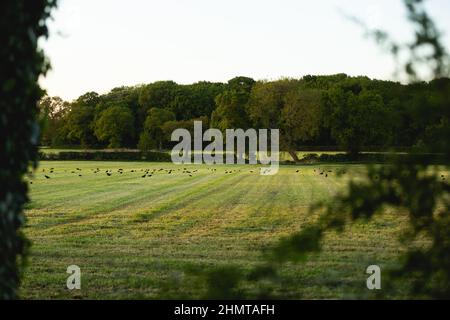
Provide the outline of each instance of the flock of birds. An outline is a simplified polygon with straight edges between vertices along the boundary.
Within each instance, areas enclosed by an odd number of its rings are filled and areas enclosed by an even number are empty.
[[[184,168],[172,169],[161,168],[145,169],[132,169],[128,171],[130,173],[140,173],[142,178],[149,178],[157,174],[167,174],[169,175],[177,173],[185,174],[190,177],[194,177],[192,176],[200,171],[197,169],[189,169],[185,167]],[[87,169],[94,174],[106,174],[109,178],[115,174],[121,175],[127,172],[122,167],[115,170],[111,169],[104,169],[96,168],[94,169]],[[222,172],[225,174],[232,174],[244,172],[253,173],[257,173],[260,171],[252,169],[247,171],[241,169],[227,169]],[[51,179],[51,174],[53,174],[56,168],[45,169],[45,168],[41,170],[44,175],[45,179]],[[77,176],[82,177],[84,173],[81,168],[77,168],[73,170],[64,170],[64,174],[70,171],[71,174],[79,175]],[[327,170],[329,171],[319,169],[320,173],[319,174],[328,177],[328,174],[332,172],[332,170]],[[216,168],[205,168],[212,174],[218,172]],[[264,168],[261,172],[264,174],[271,170]],[[300,170],[296,170],[296,173],[300,173]],[[313,170],[316,172],[316,169]]]
[[[324,169],[323,169],[318,168],[316,172],[316,169],[313,170],[314,172],[319,174],[320,175],[326,177],[324,178],[328,178],[328,175],[332,173],[334,171],[329,169],[328,170]],[[343,174],[345,174],[345,171],[342,171],[344,172],[340,172]]]
[[[165,174],[169,175],[179,173],[193,177],[194,174],[199,172],[198,168],[194,170],[185,167],[176,169],[170,168],[171,169],[162,168],[132,169],[128,171],[130,173],[140,174],[140,178],[149,178],[157,174]],[[114,174],[121,175],[126,173],[124,169],[120,168],[115,170],[111,169],[104,169],[97,168],[93,169],[87,169],[94,174],[104,174],[109,177],[113,176]],[[333,172],[333,170],[329,168],[326,169],[318,167],[313,169],[313,172],[318,175],[328,178]],[[244,172],[253,173],[258,173],[258,170],[243,171],[242,169],[226,169],[223,174],[232,174]],[[44,169],[41,170],[46,180],[47,179],[51,179],[51,174],[55,173],[55,168]],[[80,168],[75,168],[74,170],[70,170],[70,173],[82,177],[85,171]],[[217,173],[217,168],[212,168],[208,167],[207,170],[212,174]],[[348,172],[344,169],[339,169],[337,172],[338,175],[342,175]],[[269,169],[263,167],[262,173],[267,175]],[[300,174],[302,170],[298,169],[294,173]],[[445,181],[445,177],[442,173],[441,180]],[[68,169],[63,171],[67,173]],[[33,184],[31,180],[29,184]]]
[[[148,169],[132,169],[127,172],[132,173],[137,173],[141,174],[141,178],[149,178],[157,174],[166,174],[170,175],[175,173],[179,173],[188,175],[189,177],[193,177],[194,174],[199,172],[199,169],[194,169],[196,170],[185,168],[173,169],[158,168]],[[104,173],[106,176],[110,177],[114,174],[122,175],[122,174],[126,173],[124,169],[120,168],[116,170],[95,168],[96,169],[89,169],[88,172],[92,172],[94,174],[100,174]],[[53,174],[56,168],[45,169],[45,167],[42,171],[45,179],[51,179],[51,174]],[[77,168],[74,170],[69,170],[71,174],[75,174],[82,178],[83,174],[83,170],[81,168]],[[224,173],[229,174],[240,172],[243,170],[225,170]],[[216,173],[218,169],[214,168],[206,168],[211,173]],[[251,173],[256,172],[253,170],[248,171]],[[68,172],[68,170],[64,170],[64,174]],[[32,176],[32,171],[28,173]]]

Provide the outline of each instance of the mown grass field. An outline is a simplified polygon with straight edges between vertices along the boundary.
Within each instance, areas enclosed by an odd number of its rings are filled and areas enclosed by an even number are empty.
[[[344,176],[338,177],[336,172],[344,167],[340,165],[282,166],[279,173],[273,176],[259,176],[257,166],[177,166],[168,163],[106,162],[41,162],[31,181],[31,201],[26,210],[28,220],[25,233],[33,243],[29,262],[20,291],[21,298],[70,298],[87,299],[201,297],[204,293],[202,282],[193,280],[184,271],[191,268],[209,269],[230,264],[248,268],[261,260],[261,249],[298,230],[315,218],[307,213],[311,203],[328,198],[345,187],[348,179],[359,179],[365,170],[363,165],[348,165]],[[288,264],[281,269],[287,280],[280,290],[283,295],[292,298],[345,298],[348,287],[365,292],[366,267],[371,264],[386,266],[392,263],[401,250],[396,240],[398,232],[403,223],[397,212],[389,212],[369,224],[357,224],[343,234],[329,233],[322,254],[313,257],[305,264]],[[82,273],[82,290],[69,291],[66,287],[66,267],[73,264],[80,266]],[[318,172],[324,169],[331,171],[326,178]],[[146,169],[154,174],[142,178]],[[111,170],[111,176],[106,175],[105,170]],[[182,173],[185,167],[191,173]]]

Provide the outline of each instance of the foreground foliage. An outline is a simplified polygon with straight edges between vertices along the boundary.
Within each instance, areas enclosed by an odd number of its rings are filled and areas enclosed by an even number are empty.
[[[38,0],[34,1],[18,0],[5,0],[0,3],[0,28],[1,32],[0,43],[0,109],[2,113],[0,117],[0,248],[0,299],[15,299],[21,271],[27,251],[28,244],[21,230],[24,223],[23,207],[27,200],[27,186],[23,180],[23,176],[27,172],[29,164],[36,160],[39,135],[37,119],[38,111],[37,104],[42,94],[41,90],[37,83],[39,76],[45,73],[48,66],[43,54],[38,48],[37,39],[48,34],[45,22],[50,14],[50,10],[55,4],[55,0]]]

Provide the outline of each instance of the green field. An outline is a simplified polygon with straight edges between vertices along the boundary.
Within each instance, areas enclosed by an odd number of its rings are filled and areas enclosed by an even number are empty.
[[[300,229],[315,218],[307,213],[309,205],[315,201],[329,198],[344,187],[349,179],[359,179],[366,168],[361,165],[346,165],[347,174],[339,178],[335,172],[344,167],[337,165],[297,166],[283,166],[275,176],[260,176],[256,166],[177,166],[167,163],[118,162],[68,162],[41,162],[31,181],[31,201],[26,210],[28,220],[25,232],[33,244],[29,264],[26,270],[20,293],[22,298],[74,298],[87,299],[201,297],[204,293],[202,282],[190,280],[190,274],[184,270],[199,268],[203,270],[230,264],[248,268],[261,260],[260,249],[274,243],[280,238]],[[365,269],[370,263],[385,266],[393,262],[401,249],[395,240],[402,221],[395,212],[389,212],[369,224],[357,224],[343,234],[330,233],[327,237],[323,252],[304,264],[287,264],[281,271],[288,281],[278,290],[285,296],[292,298],[346,298],[346,287],[364,291],[366,278]],[[73,264],[80,266],[82,273],[82,290],[69,291],[66,287],[66,267]],[[141,178],[145,169],[156,172],[150,177]],[[319,174],[319,168],[332,171],[328,177]],[[104,173],[107,169],[112,171],[111,177]],[[183,173],[184,167],[192,173]]]

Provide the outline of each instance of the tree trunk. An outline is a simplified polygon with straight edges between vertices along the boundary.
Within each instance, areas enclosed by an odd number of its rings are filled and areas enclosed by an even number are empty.
[[[296,151],[292,150],[288,150],[288,152],[294,161],[295,163],[296,161],[296,163],[300,161],[296,153]]]
[[[350,147],[347,153],[348,153],[348,154],[350,158],[350,159],[355,160],[359,157],[358,156],[360,153],[361,148],[357,147],[353,146],[355,147]]]

